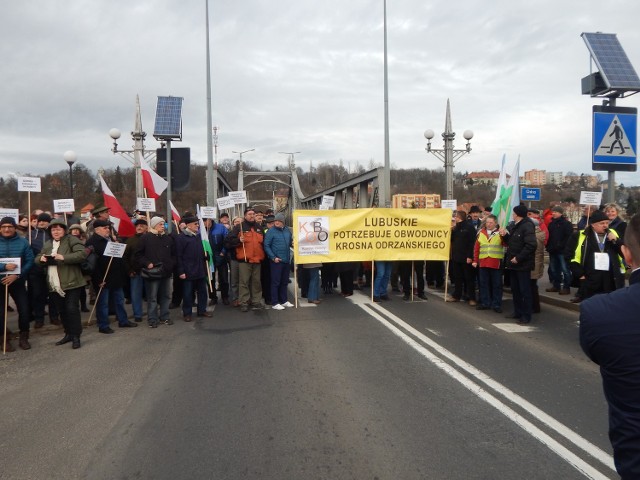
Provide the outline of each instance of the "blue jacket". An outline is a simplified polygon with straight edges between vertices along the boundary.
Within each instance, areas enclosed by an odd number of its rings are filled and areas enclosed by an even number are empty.
[[[274,226],[267,231],[264,238],[264,249],[267,256],[272,262],[277,256],[283,263],[291,263],[291,253],[290,248],[292,245],[292,236],[291,232],[287,227],[279,228]]]
[[[216,265],[222,265],[226,260],[226,250],[224,246],[224,240],[228,234],[229,231],[227,229],[223,224],[219,223],[215,223],[211,229],[209,233],[209,237],[212,249],[214,256],[214,260]]]
[[[185,274],[187,280],[195,280],[204,278],[207,275],[205,254],[201,238],[199,233],[191,234],[186,230],[177,237],[176,247],[177,253],[177,275]]]
[[[629,287],[619,289],[607,294],[596,295],[580,303],[580,343],[583,350],[592,361],[599,365],[603,383],[604,393],[609,406],[609,437],[613,447],[616,469],[623,479],[640,478],[640,315],[640,270],[635,270],[631,275]]]
[[[21,268],[20,279],[26,279],[30,270],[34,264],[34,254],[27,240],[16,234],[14,236],[7,238],[0,235],[0,258],[21,258]],[[0,273],[6,273],[6,265],[0,262]]]

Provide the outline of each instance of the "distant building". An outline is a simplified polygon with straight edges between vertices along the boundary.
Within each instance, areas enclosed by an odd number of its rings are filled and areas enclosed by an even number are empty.
[[[392,202],[393,208],[440,208],[440,194],[397,194],[392,196]]]
[[[546,182],[547,184],[556,185],[562,185],[564,182],[564,176],[563,172],[546,172]]]
[[[524,173],[524,178],[525,182],[529,185],[545,185],[547,180],[546,177],[546,171],[542,170],[533,169]]]
[[[481,172],[474,172],[468,173],[465,177],[465,184],[468,184],[472,182],[473,185],[484,185],[497,186],[500,174],[500,171],[485,171]]]
[[[564,182],[567,183],[585,188],[597,188],[599,185],[599,180],[597,176],[580,174],[582,175],[564,175]]]

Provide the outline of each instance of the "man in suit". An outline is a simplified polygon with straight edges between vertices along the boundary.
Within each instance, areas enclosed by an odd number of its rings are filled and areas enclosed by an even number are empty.
[[[592,361],[599,365],[603,381],[604,393],[609,406],[609,437],[613,447],[615,467],[623,480],[640,478],[640,317],[638,313],[640,309],[640,214],[636,214],[628,224],[621,249],[625,259],[632,269],[629,287],[618,289],[608,294],[598,294],[583,301],[580,306],[580,341],[582,349]]]

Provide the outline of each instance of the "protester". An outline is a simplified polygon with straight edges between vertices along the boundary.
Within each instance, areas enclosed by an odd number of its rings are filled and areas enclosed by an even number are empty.
[[[502,313],[502,275],[501,264],[504,257],[504,247],[506,244],[498,231],[497,216],[489,214],[484,220],[484,226],[479,233],[476,240],[474,248],[474,258],[472,266],[479,269],[479,303],[476,307],[477,310],[486,310],[491,308],[498,313]]]
[[[592,361],[599,365],[603,383],[605,397],[609,407],[609,438],[613,448],[616,470],[623,480],[640,479],[640,348],[640,323],[638,315],[640,308],[640,214],[636,214],[630,221],[625,231],[624,244],[621,249],[627,264],[631,266],[632,272],[628,288],[620,289],[606,295],[597,295],[583,301],[580,307],[580,343],[583,350]]]
[[[28,286],[28,293],[31,318],[35,323],[34,327],[38,329],[44,326],[45,307],[49,305],[49,318],[51,325],[60,326],[59,316],[54,302],[49,302],[49,296],[45,270],[39,262],[34,262],[34,267],[29,271]],[[52,219],[48,213],[43,212],[37,215],[36,228],[32,229],[30,233],[31,240],[30,244],[34,257],[38,255],[42,249],[46,241],[50,239],[48,227]]]
[[[80,312],[89,312],[87,304],[87,292],[86,286],[89,281],[90,283],[91,275],[82,274],[85,279],[85,288],[81,289],[79,298],[80,308]],[[72,224],[69,228],[69,234],[77,238],[84,246],[86,243],[86,235],[81,225],[76,223],[77,224]],[[87,255],[92,251],[92,249],[88,249],[84,248]]]
[[[472,265],[474,256],[474,248],[476,236],[473,224],[467,220],[466,212],[460,210],[455,213],[455,225],[452,229],[451,236],[451,257],[450,266],[454,288],[453,294],[444,301],[449,302],[458,302],[467,297],[470,306],[476,306],[475,295],[475,271]]]
[[[138,247],[134,257],[136,261],[142,268],[141,274],[144,280],[144,288],[146,293],[148,305],[147,310],[149,327],[157,328],[160,321],[171,326],[173,322],[170,317],[169,306],[171,299],[170,291],[172,274],[176,263],[176,250],[174,237],[167,234],[165,230],[165,220],[161,217],[155,216],[150,220],[149,231],[141,236]],[[145,269],[149,270],[158,269],[157,277],[145,276]]]
[[[67,234],[67,226],[63,219],[54,219],[48,227],[51,238],[45,244],[38,258],[41,264],[46,266],[46,272],[49,290],[60,314],[65,334],[55,345],[61,345],[71,342],[73,350],[81,347],[80,338],[82,331],[80,304],[81,295],[86,286],[86,281],[82,273],[80,266],[87,256],[84,245],[77,237]]]
[[[567,244],[573,233],[573,226],[564,216],[564,209],[558,205],[551,208],[551,220],[548,225],[549,237],[546,248],[549,254],[549,275],[552,286],[546,289],[547,292],[557,292],[561,295],[567,295],[570,293],[571,275],[569,264],[564,254]]]
[[[234,248],[227,248],[226,239],[227,241],[227,236],[225,236],[224,245],[228,259],[229,265],[230,300],[233,307],[240,307],[239,296],[239,265]],[[233,217],[232,228],[238,226],[242,223],[242,217]]]
[[[26,287],[26,281],[34,263],[34,256],[27,240],[16,233],[17,226],[14,217],[5,217],[0,220],[0,258],[20,258],[20,264],[12,263],[0,263],[0,284],[0,314],[2,331],[0,335],[4,334],[6,321],[4,305],[8,302],[7,293],[14,300],[18,313],[18,323],[20,332],[19,343],[20,348],[24,350],[30,349],[29,338],[30,326],[28,297]],[[13,352],[14,350],[7,335],[4,347],[7,352]],[[12,273],[19,270],[20,274]]]
[[[229,305],[229,264],[227,252],[224,246],[224,240],[228,234],[230,229],[229,223],[229,217],[227,213],[222,213],[219,218],[219,222],[214,224],[209,232],[209,237],[214,258],[215,274],[221,294],[222,301],[224,305]],[[217,295],[215,287],[211,295],[212,304],[217,304]]]
[[[618,235],[620,243],[623,243],[627,223],[623,221],[620,217],[621,210],[619,206],[615,203],[610,203],[605,205],[604,212],[609,220],[609,224],[608,228],[611,230],[615,230]]]
[[[141,266],[136,260],[135,255],[139,247],[141,237],[148,231],[148,222],[144,219],[137,219],[134,224],[137,232],[126,240],[126,247],[123,259],[127,273],[129,277],[129,283],[131,302],[135,322],[138,323],[142,322],[143,310],[144,284],[141,274]]]
[[[274,226],[267,230],[264,239],[264,249],[267,257],[270,261],[270,278],[272,309],[277,310],[282,310],[286,307],[293,307],[293,304],[287,300],[287,289],[289,281],[289,274],[291,265],[291,249],[293,242],[291,231],[284,226],[285,218],[282,213],[278,213],[275,217]]]
[[[309,279],[307,292],[307,299],[308,303],[317,304],[322,303],[319,297],[320,289],[320,269],[323,265],[320,263],[311,263],[309,264],[304,264],[303,268],[308,274]]]

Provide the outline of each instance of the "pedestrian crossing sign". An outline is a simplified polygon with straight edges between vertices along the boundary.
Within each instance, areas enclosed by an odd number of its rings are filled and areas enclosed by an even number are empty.
[[[593,170],[616,171],[636,171],[637,165],[637,108],[617,107],[593,106]]]

